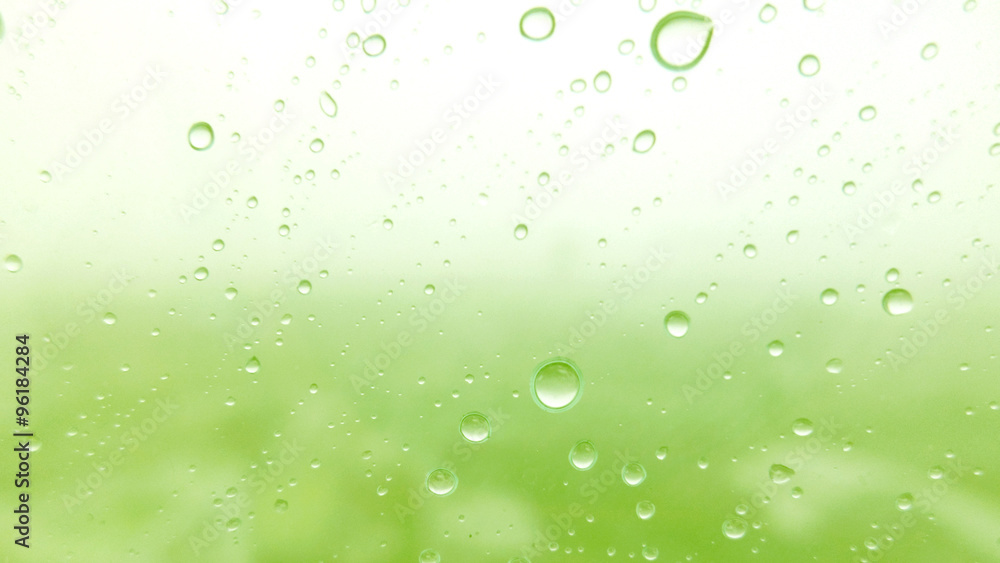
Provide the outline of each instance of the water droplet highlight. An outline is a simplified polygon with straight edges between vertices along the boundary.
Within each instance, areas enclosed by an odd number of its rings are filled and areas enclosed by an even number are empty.
[[[909,292],[903,289],[898,288],[889,291],[885,295],[882,302],[885,311],[892,315],[902,315],[910,312],[914,305],[912,296]]]
[[[536,369],[531,380],[531,392],[536,403],[545,410],[551,412],[562,412],[569,409],[578,402],[582,394],[583,386],[582,376],[578,367],[568,359],[554,359],[543,363]]]
[[[585,471],[591,469],[596,463],[598,456],[597,448],[589,440],[584,440],[577,443],[571,450],[569,456],[570,463],[576,470]]]
[[[622,480],[628,485],[634,487],[643,483],[647,475],[645,468],[640,463],[628,463],[622,469]]]
[[[452,493],[457,488],[458,480],[457,476],[450,470],[443,468],[438,468],[428,473],[426,480],[426,487],[432,493],[439,496],[446,496]]]
[[[473,412],[464,416],[460,423],[460,431],[463,437],[468,441],[474,443],[480,443],[485,441],[491,436],[491,426],[489,421],[485,415],[477,412]]]
[[[690,326],[690,318],[683,311],[672,311],[665,316],[664,323],[665,327],[669,334],[676,338],[680,338],[686,335]]]
[[[194,149],[198,151],[204,151],[211,147],[214,142],[214,130],[207,122],[199,122],[192,125],[188,132],[188,137],[189,145]]]

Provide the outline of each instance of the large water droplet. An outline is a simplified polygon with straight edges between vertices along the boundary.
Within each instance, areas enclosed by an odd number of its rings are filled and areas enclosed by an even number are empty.
[[[921,53],[921,58],[925,60],[930,60],[937,56],[938,52],[938,46],[932,42],[927,44],[922,48]]]
[[[635,487],[641,484],[645,479],[647,475],[645,468],[640,463],[628,463],[622,469],[622,479],[627,485]]]
[[[386,47],[386,42],[383,36],[379,34],[374,34],[365,39],[362,45],[363,50],[367,56],[375,57],[383,53]]]
[[[834,289],[828,288],[821,293],[821,300],[823,304],[828,305],[832,305],[836,303],[839,297],[839,293]]]
[[[801,75],[805,77],[811,77],[816,75],[820,70],[820,61],[815,55],[809,54],[801,58],[798,64],[798,69]]]
[[[689,330],[690,320],[686,313],[680,311],[672,311],[665,316],[664,324],[669,334],[677,338],[685,336]]]
[[[598,453],[594,444],[586,439],[577,443],[571,450],[569,456],[569,460],[572,466],[577,469],[583,471],[591,469],[596,463],[598,457]]]
[[[783,352],[784,348],[784,344],[779,340],[774,340],[768,344],[768,351],[771,356],[776,357],[780,356]]]
[[[188,133],[188,137],[189,145],[194,149],[200,151],[206,150],[211,147],[214,142],[214,132],[211,126],[205,122],[199,122],[192,125]]]
[[[633,142],[633,151],[640,154],[648,152],[655,144],[656,138],[655,134],[652,130],[646,129],[637,134]]]
[[[725,536],[731,539],[740,539],[746,534],[748,527],[747,522],[741,518],[732,518],[734,519],[729,519],[723,522],[722,529]]]
[[[463,437],[470,442],[477,443],[486,441],[491,436],[491,426],[487,417],[475,411],[464,416],[460,423],[460,431]]]
[[[209,276],[209,271],[204,267],[200,267],[195,270],[193,274],[195,279],[199,281],[205,280]]]
[[[871,121],[876,117],[877,113],[874,107],[869,105],[862,108],[859,112],[859,118],[863,121]]]
[[[761,9],[759,13],[759,18],[761,22],[766,23],[773,21],[777,14],[777,9],[772,5],[768,3],[764,5]]]
[[[792,425],[793,431],[797,436],[808,436],[813,432],[814,426],[811,420],[805,418],[801,418],[794,421]]]
[[[6,257],[4,261],[5,268],[10,272],[14,273],[19,271],[23,268],[23,263],[21,259],[17,255],[11,254]]]
[[[432,493],[439,496],[446,496],[452,493],[457,488],[458,480],[457,476],[450,470],[443,468],[438,468],[428,473],[426,480],[426,487]]]
[[[319,104],[322,112],[329,117],[336,117],[338,110],[338,105],[330,93],[326,91],[322,91],[319,97]]]
[[[525,12],[522,16],[520,22],[520,32],[523,37],[535,41],[541,41],[551,36],[554,32],[556,22],[554,16],[550,10],[544,7],[536,7]]]
[[[769,476],[775,484],[783,484],[788,482],[795,473],[791,468],[780,464],[773,464],[769,470]]]
[[[651,518],[655,513],[655,505],[651,502],[647,500],[643,500],[638,502],[636,506],[636,512],[640,519],[647,520]]]
[[[322,151],[325,146],[325,144],[320,138],[316,138],[310,142],[309,147],[310,151],[314,153],[318,153]]]
[[[904,289],[896,288],[886,293],[882,302],[884,310],[892,315],[900,315],[908,313],[913,309],[913,299],[910,293]]]
[[[896,505],[899,510],[904,511],[910,510],[912,507],[914,499],[913,495],[908,493],[903,493],[897,497],[896,501]]]
[[[705,55],[709,47],[714,29],[711,19],[703,15],[687,11],[677,11],[669,14],[661,19],[654,28],[651,35],[651,48],[654,58],[665,68],[675,71],[683,71],[695,67]]]
[[[260,363],[258,359],[254,356],[249,359],[246,364],[244,368],[247,373],[253,374],[258,372],[260,368]]]
[[[601,93],[607,92],[610,88],[612,82],[610,73],[606,71],[600,71],[594,78],[593,82],[595,90]]]
[[[535,371],[531,381],[531,392],[537,404],[544,409],[551,412],[559,412],[570,409],[581,397],[583,388],[582,376],[577,366],[568,359],[554,359],[543,363]]]
[[[116,315],[110,312],[109,312],[105,314],[103,318],[103,322],[108,325],[112,325],[116,323],[117,319]]]
[[[307,280],[303,280],[298,284],[297,289],[299,293],[304,295],[310,293],[312,287],[311,283]]]
[[[525,239],[528,233],[528,229],[526,225],[522,224],[518,224],[515,228],[514,235],[517,240],[521,240]]]
[[[440,555],[435,550],[431,549],[426,549],[420,553],[418,563],[440,563],[441,559]]]

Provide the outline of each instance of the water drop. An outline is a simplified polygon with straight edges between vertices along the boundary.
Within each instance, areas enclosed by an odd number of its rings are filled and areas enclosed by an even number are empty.
[[[542,363],[535,371],[531,380],[531,392],[536,403],[542,408],[550,412],[561,412],[569,409],[579,401],[583,390],[583,380],[579,369],[574,363],[567,359],[554,359]]]
[[[524,240],[528,233],[528,229],[526,225],[522,224],[518,224],[515,228],[514,235],[517,240]]]
[[[438,468],[428,473],[426,480],[426,487],[432,493],[439,496],[446,496],[452,493],[457,488],[458,480],[457,476],[450,470],[443,468]]]
[[[622,480],[628,485],[634,487],[643,483],[647,475],[645,468],[640,463],[628,463],[622,469]]]
[[[651,502],[647,500],[643,500],[638,502],[636,506],[636,512],[640,519],[647,520],[651,518],[655,513],[655,505]]]
[[[246,364],[244,368],[247,373],[253,374],[258,372],[260,368],[260,363],[258,359],[254,356],[249,359]]]
[[[768,344],[768,352],[771,356],[776,357],[780,356],[783,353],[784,347],[783,343],[779,340],[774,340]]]
[[[870,121],[875,118],[877,113],[875,108],[869,105],[862,108],[859,112],[859,118],[863,121]]]
[[[856,185],[853,181],[849,181],[844,183],[842,187],[842,192],[846,195],[850,196],[856,194]]]
[[[798,64],[798,69],[801,75],[805,77],[811,77],[816,75],[820,70],[820,61],[815,55],[809,54],[801,58]]]
[[[777,14],[777,9],[773,5],[769,4],[765,4],[761,9],[759,13],[759,18],[761,22],[766,23],[773,21]]]
[[[550,10],[544,7],[536,7],[525,12],[522,16],[520,22],[520,32],[523,37],[535,41],[541,41],[551,36],[554,32],[556,21],[554,16]]]
[[[426,549],[420,553],[418,563],[440,563],[441,559],[440,555],[435,550],[431,549]]]
[[[460,431],[463,437],[470,442],[477,443],[486,441],[491,436],[491,424],[484,414],[476,412],[471,412],[463,417],[460,423]]]
[[[606,71],[601,71],[594,77],[593,82],[595,90],[601,93],[607,92],[610,88],[612,83],[610,74]]]
[[[823,304],[828,305],[832,305],[836,303],[840,294],[834,289],[828,288],[821,293],[821,300]]]
[[[843,361],[837,358],[832,358],[834,359],[829,360],[825,366],[826,371],[833,374],[837,374],[841,372],[843,367]]]
[[[594,444],[586,439],[577,443],[571,450],[569,454],[569,460],[571,465],[577,470],[584,471],[591,469],[596,463],[598,457],[598,453]]]
[[[224,241],[221,239],[216,239],[212,244],[212,248],[216,251],[220,251],[224,249],[225,245]]]
[[[776,484],[783,484],[788,482],[795,473],[795,471],[788,467],[780,464],[773,464],[769,470],[769,478]]]
[[[379,34],[374,34],[365,39],[362,45],[363,50],[365,54],[371,57],[375,57],[383,53],[386,47],[386,42],[384,37]]]
[[[274,508],[277,513],[284,513],[288,508],[288,502],[283,499],[276,499],[274,504]]]
[[[724,535],[731,539],[739,539],[745,536],[748,529],[748,525],[746,521],[741,518],[732,518],[734,519],[729,519],[723,522],[722,529]]]
[[[814,427],[813,422],[805,418],[796,419],[792,424],[792,428],[794,433],[799,436],[807,436],[812,434]]]
[[[189,145],[194,149],[200,151],[206,150],[211,147],[214,142],[214,132],[211,126],[205,122],[199,122],[192,125],[189,130],[188,135]]]
[[[663,460],[667,457],[668,451],[668,447],[664,446],[659,448],[658,448],[655,453],[657,459],[662,461]]]
[[[911,494],[905,493],[898,496],[896,500],[896,505],[898,509],[902,511],[906,511],[911,509],[913,504],[914,498]]]
[[[673,71],[681,71],[690,69],[697,65],[707,52],[712,38],[714,27],[711,19],[703,15],[687,11],[676,11],[665,16],[655,26],[651,35],[651,48],[653,56],[663,67]]]
[[[751,244],[749,244],[744,247],[744,253],[746,257],[750,258],[754,258],[757,254],[757,250],[755,246]]]
[[[921,50],[920,54],[922,59],[926,60],[930,60],[936,57],[938,53],[938,46],[932,42],[925,45]]]
[[[330,93],[326,91],[322,91],[319,97],[319,104],[322,112],[329,117],[336,117],[338,110],[338,105]]]
[[[309,149],[314,153],[318,153],[322,151],[325,146],[325,144],[321,139],[317,138],[312,140],[309,145]]]
[[[677,338],[680,338],[687,334],[690,324],[690,319],[683,311],[672,311],[664,318],[664,324],[669,334]]]
[[[116,323],[117,319],[117,317],[112,313],[109,312],[105,314],[103,318],[103,322],[108,325],[112,325]]]
[[[654,146],[656,139],[655,133],[651,130],[647,129],[637,134],[633,142],[633,151],[642,154],[648,152]]]
[[[228,531],[234,531],[239,528],[241,524],[241,520],[237,518],[233,518],[227,521],[226,526]]]
[[[304,295],[310,293],[312,286],[310,281],[303,280],[298,283],[297,289],[299,293]]]
[[[913,299],[910,293],[903,289],[897,288],[891,290],[885,294],[882,303],[885,311],[892,315],[900,315],[908,313],[913,309]]]
[[[12,254],[7,256],[4,261],[5,268],[10,272],[15,273],[21,270],[23,266],[21,258],[16,255]]]
[[[238,294],[237,288],[229,287],[224,292],[225,297],[229,300],[233,300]]]
[[[258,204],[258,202],[257,198],[252,196],[253,197],[248,198],[247,203],[247,207],[253,209],[251,208],[255,208]]]

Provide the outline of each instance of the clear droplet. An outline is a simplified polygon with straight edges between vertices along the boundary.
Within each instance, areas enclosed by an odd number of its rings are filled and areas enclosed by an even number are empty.
[[[938,53],[938,47],[936,43],[931,42],[925,45],[921,50],[921,58],[928,61],[936,57]]]
[[[199,281],[205,280],[209,276],[209,271],[204,267],[198,267],[194,272],[194,278]]]
[[[877,113],[875,108],[869,105],[862,108],[859,112],[859,118],[863,121],[870,121],[875,118]]]
[[[225,245],[224,241],[221,239],[216,239],[212,244],[212,248],[216,251],[220,251],[224,249]]]
[[[224,291],[224,293],[225,297],[229,300],[233,300],[238,295],[238,291],[236,288],[230,287]]]
[[[298,283],[297,289],[299,293],[304,295],[310,293],[312,287],[311,283],[307,280],[303,280]]]
[[[274,504],[274,508],[277,513],[284,513],[288,508],[288,502],[283,499],[276,499]]]
[[[714,25],[709,17],[689,11],[675,11],[662,18],[653,29],[651,36],[651,50],[654,57],[661,66],[673,71],[683,71],[695,67],[705,55],[709,47],[714,29]]]
[[[769,4],[765,4],[761,9],[759,13],[759,18],[761,22],[765,23],[769,23],[774,20],[777,14],[777,9],[773,5]]]
[[[807,436],[813,433],[814,427],[813,422],[805,418],[796,419],[792,424],[792,428],[794,433],[799,436]]]
[[[15,273],[21,270],[23,266],[23,262],[19,256],[12,254],[5,257],[4,264],[6,269],[10,272]]]
[[[234,531],[239,528],[241,524],[241,520],[238,518],[233,518],[227,521],[226,526],[228,531]]]
[[[757,254],[757,250],[755,246],[751,244],[749,244],[744,247],[744,253],[746,257],[750,258],[754,258]]]
[[[633,142],[633,151],[642,154],[648,152],[655,144],[656,138],[655,134],[652,130],[646,129],[637,134]]]
[[[426,487],[432,493],[439,496],[446,496],[452,493],[457,488],[458,480],[457,476],[450,470],[443,468],[438,468],[428,473],[426,480]]]
[[[103,318],[103,322],[108,325],[112,325],[116,323],[117,319],[116,315],[115,314],[109,312],[105,314]]]
[[[914,498],[911,494],[907,493],[903,493],[897,497],[896,502],[897,509],[902,511],[906,511],[911,509],[913,504]]]
[[[325,146],[325,144],[321,139],[317,138],[310,142],[309,147],[310,151],[314,153],[318,153],[322,151]]]
[[[651,502],[647,500],[643,500],[638,502],[636,506],[636,512],[640,519],[647,520],[651,518],[655,513],[655,505]]]
[[[773,464],[769,470],[769,478],[776,484],[783,484],[788,482],[795,473],[791,468],[780,464]]]
[[[839,297],[839,293],[834,289],[828,288],[821,293],[821,300],[823,304],[828,305],[832,305],[836,303]]]
[[[252,197],[248,198],[247,203],[247,207],[250,208],[255,208],[258,204],[258,200],[257,198],[252,196]]]
[[[523,37],[535,41],[541,41],[551,36],[554,32],[556,21],[554,16],[550,10],[544,7],[535,7],[525,12],[522,16],[520,22],[520,32]]]
[[[797,242],[799,234],[798,230],[793,230],[788,232],[786,236],[786,240],[789,244],[793,244]]]
[[[914,304],[913,299],[910,293],[903,289],[897,288],[891,290],[885,294],[882,303],[885,311],[892,315],[900,315],[908,313],[912,310]]]
[[[768,352],[771,356],[776,357],[780,356],[783,352],[784,348],[784,344],[779,340],[774,340],[768,344]]]
[[[690,318],[683,311],[672,311],[665,316],[664,324],[669,334],[677,338],[680,338],[687,334],[690,326]]]
[[[552,412],[561,412],[569,409],[581,398],[583,387],[583,382],[581,373],[577,366],[568,359],[554,359],[543,363],[535,371],[531,381],[531,391],[536,403],[545,410]]]
[[[612,82],[610,73],[602,70],[595,76],[593,82],[595,90],[601,93],[607,92],[610,89]]]
[[[843,184],[842,188],[842,192],[846,195],[850,196],[856,194],[856,184],[852,181],[848,181]]]
[[[748,529],[748,525],[746,521],[741,518],[732,518],[734,519],[729,519],[723,522],[722,529],[724,535],[731,539],[739,539],[745,536]]]
[[[376,57],[383,53],[386,47],[386,40],[381,34],[374,34],[365,39],[362,45],[363,50],[367,56]]]
[[[319,97],[319,104],[322,112],[329,117],[336,117],[338,110],[338,105],[330,93],[326,91],[322,91]]]
[[[657,449],[655,453],[657,459],[662,461],[667,457],[668,451],[668,447],[664,446]]]
[[[589,440],[584,440],[577,443],[571,450],[569,456],[570,464],[576,469],[583,471],[591,469],[596,463],[598,456],[597,448]]]
[[[622,479],[627,485],[635,487],[643,483],[647,475],[645,468],[640,463],[628,463],[622,469]]]
[[[811,77],[816,75],[820,70],[820,61],[815,55],[807,54],[801,58],[798,64],[798,69],[801,75],[805,77]]]
[[[625,55],[630,54],[634,48],[634,41],[627,39],[620,42],[618,49],[620,54]]]
[[[826,371],[830,373],[837,374],[841,372],[843,367],[843,362],[838,358],[834,358],[829,360],[825,366]]]
[[[420,553],[418,563],[440,563],[441,559],[440,555],[435,550],[431,549],[426,549]]]
[[[249,359],[246,364],[244,368],[247,373],[253,374],[258,372],[260,368],[260,363],[258,359],[254,356]]]
[[[514,235],[517,240],[524,240],[528,233],[528,229],[526,225],[522,224],[518,224],[515,228]]]
[[[460,423],[460,431],[463,437],[470,442],[477,443],[486,441],[491,436],[491,424],[485,415],[477,412],[471,412],[463,417]]]
[[[214,132],[211,126],[205,122],[199,122],[192,125],[189,130],[188,135],[189,145],[194,149],[200,151],[206,150],[211,147],[214,142]]]

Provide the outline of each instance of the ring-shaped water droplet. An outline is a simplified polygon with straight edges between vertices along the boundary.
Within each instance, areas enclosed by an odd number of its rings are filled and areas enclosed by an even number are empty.
[[[544,410],[551,412],[563,412],[571,408],[580,400],[583,390],[583,379],[580,371],[576,364],[566,358],[556,358],[544,362],[536,368],[530,383],[532,396],[536,403]]]
[[[710,17],[687,11],[675,11],[665,16],[657,23],[652,32],[650,43],[652,54],[659,64],[668,70],[677,71],[682,71],[690,69],[696,66],[706,54],[710,44],[714,30],[714,25]],[[685,49],[684,55],[692,57],[687,63],[671,62],[666,59],[660,45],[661,41],[668,39],[667,35],[672,34],[676,28],[677,33],[687,35],[692,30],[686,29],[693,25],[701,29],[695,38],[688,36],[686,41],[677,40],[675,44],[693,45],[693,48]],[[691,53],[701,41],[700,51],[696,54]]]

